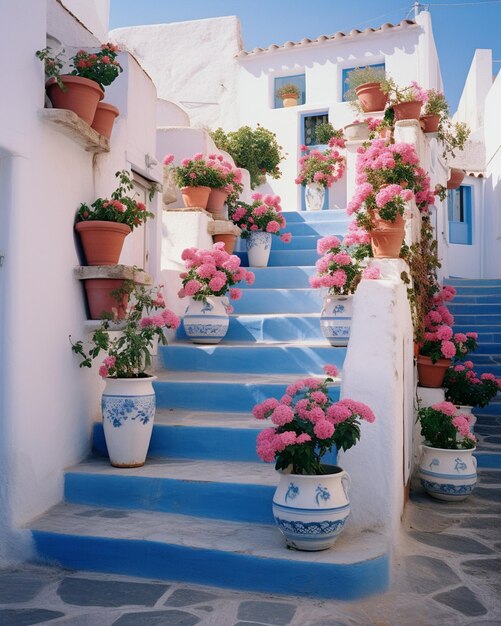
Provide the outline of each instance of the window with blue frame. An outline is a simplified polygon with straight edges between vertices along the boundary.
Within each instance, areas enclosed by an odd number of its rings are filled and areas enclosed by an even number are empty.
[[[350,73],[354,70],[361,67],[370,67],[376,69],[385,69],[385,63],[378,63],[380,64],[364,65],[360,65],[356,67],[346,68],[342,70],[342,102],[347,101],[346,93],[349,89],[346,81]]]
[[[278,77],[274,79],[274,108],[283,108],[283,100],[277,96],[277,90],[286,85],[292,84],[296,86],[300,91],[300,95],[298,101],[298,105],[305,104],[305,74],[298,74],[298,75]]]
[[[472,190],[471,186],[462,186],[454,190],[449,190],[448,197],[449,242],[455,244],[472,245]]]
[[[303,144],[310,148],[317,145],[316,138],[316,127],[320,124],[326,123],[329,121],[328,116],[328,112],[324,112],[326,113],[310,114],[302,116],[302,124],[301,135]]]

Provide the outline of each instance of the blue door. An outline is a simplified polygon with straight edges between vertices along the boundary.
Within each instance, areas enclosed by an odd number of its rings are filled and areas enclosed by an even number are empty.
[[[461,185],[458,189],[453,190],[449,190],[448,195],[449,242],[455,244],[472,245],[472,190],[471,186],[465,186]]]
[[[311,149],[325,150],[328,146],[324,145],[320,145],[316,144],[315,131],[317,125],[328,122],[328,112],[321,112],[317,113],[312,113],[302,114],[300,119],[301,129],[301,143]],[[302,185],[301,198],[301,210],[306,210],[305,197],[305,187]],[[328,209],[329,203],[329,190],[326,188],[323,209]]]

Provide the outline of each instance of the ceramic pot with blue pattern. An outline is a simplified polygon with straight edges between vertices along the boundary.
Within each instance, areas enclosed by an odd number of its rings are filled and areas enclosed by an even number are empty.
[[[315,182],[305,184],[305,203],[307,211],[317,211],[322,210],[324,204],[325,194],[325,188],[322,184]]]
[[[272,234],[262,231],[255,231],[250,233],[250,235],[246,240],[246,245],[248,257],[248,263],[249,267],[267,267],[271,250],[272,238]]]
[[[322,333],[332,346],[343,347],[347,346],[349,341],[353,310],[353,295],[329,295],[324,298],[323,306],[320,316],[320,325]]]
[[[215,344],[220,342],[225,336],[228,330],[229,324],[229,317],[228,313],[229,301],[226,296],[210,296],[201,301],[192,299],[191,297],[183,318],[183,325],[186,335],[190,338],[193,343],[208,344]]]
[[[348,493],[351,482],[348,473],[338,466],[325,465],[326,474],[318,475],[301,475],[283,472],[279,472],[280,480],[273,498],[273,513],[277,526],[284,536],[289,547],[306,551],[318,551],[330,548],[342,532],[350,514],[350,504]]]
[[[434,498],[449,501],[461,501],[471,494],[477,481],[477,463],[473,453],[477,448],[452,450],[448,449],[435,448],[422,444],[422,458],[418,470],[420,482],[427,493]]]
[[[155,392],[152,384],[156,377],[150,376],[141,378],[105,378],[105,389],[102,396],[102,409],[104,434],[111,464],[116,467],[138,467],[144,465],[151,437],[156,407],[156,401]]]

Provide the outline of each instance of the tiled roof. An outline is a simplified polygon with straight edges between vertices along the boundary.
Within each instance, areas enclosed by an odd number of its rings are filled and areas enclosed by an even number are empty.
[[[368,27],[362,31],[357,29],[353,29],[348,33],[338,32],[332,35],[322,35],[314,39],[304,38],[300,41],[296,42],[288,41],[282,45],[272,44],[266,48],[256,48],[250,52],[242,51],[237,55],[237,58],[243,58],[256,56],[272,52],[321,44],[332,41],[339,41],[354,37],[372,35],[370,34],[385,32],[391,29],[398,30],[402,30],[416,25],[416,22],[412,20],[403,20],[398,24],[394,25],[390,23],[386,23],[376,29]]]

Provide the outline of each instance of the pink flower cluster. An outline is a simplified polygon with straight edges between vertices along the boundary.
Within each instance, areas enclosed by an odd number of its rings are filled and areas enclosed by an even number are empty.
[[[329,145],[333,142],[331,147],[321,153],[317,148],[310,151],[306,148],[307,153],[299,158],[300,171],[295,181],[296,184],[304,185],[315,182],[320,184],[324,187],[329,188],[342,177],[346,166],[346,159],[338,151],[334,149],[334,144],[344,148],[345,141],[338,138],[332,138]]]
[[[230,217],[235,224],[242,230],[242,238],[248,238],[251,232],[261,231],[279,235],[280,239],[286,243],[290,242],[292,238],[291,233],[281,233],[280,231],[286,227],[286,221],[282,213],[281,202],[280,196],[274,195],[265,195],[258,193],[252,194],[253,204],[249,205],[242,202],[238,202],[235,207],[230,210]]]
[[[473,442],[477,440],[471,431],[472,418],[470,415],[458,413],[457,407],[452,402],[444,401],[439,403],[432,405],[432,409],[439,412],[452,419],[451,422],[454,427],[462,438],[467,439]]]
[[[309,281],[312,288],[328,288],[330,294],[346,294],[353,293],[361,277],[361,268],[358,262],[352,258],[347,248],[341,244],[340,240],[335,236],[328,236],[320,239],[317,243],[317,252],[323,256],[316,262],[317,274],[310,277]]]
[[[323,381],[315,378],[300,379],[287,387],[286,394],[279,400],[271,397],[253,408],[253,415],[260,420],[270,418],[274,426],[260,432],[257,438],[257,455],[265,462],[277,461],[277,467],[285,467],[284,463],[292,462],[294,472],[304,469],[304,473],[311,473],[320,464],[321,456],[334,445],[347,449],[359,437],[352,432],[346,434],[347,430],[353,429],[358,432],[358,419],[371,423],[376,419],[371,409],[363,403],[350,399],[344,399],[334,403],[330,398],[327,385],[331,378],[338,375],[337,367],[327,364],[324,369],[329,377]],[[311,455],[302,455],[299,448],[306,445],[311,448]],[[344,424],[343,429],[337,430],[338,424]],[[309,467],[307,458],[314,464]]]
[[[197,300],[202,300],[209,296],[223,296],[229,291],[230,298],[236,300],[241,297],[242,293],[239,289],[231,287],[244,279],[248,285],[252,285],[254,281],[254,274],[240,266],[240,259],[235,255],[230,255],[225,251],[223,242],[214,244],[212,250],[193,248],[188,248],[183,251],[182,258],[188,271],[181,273],[182,287],[178,293],[179,298],[192,297]]]

